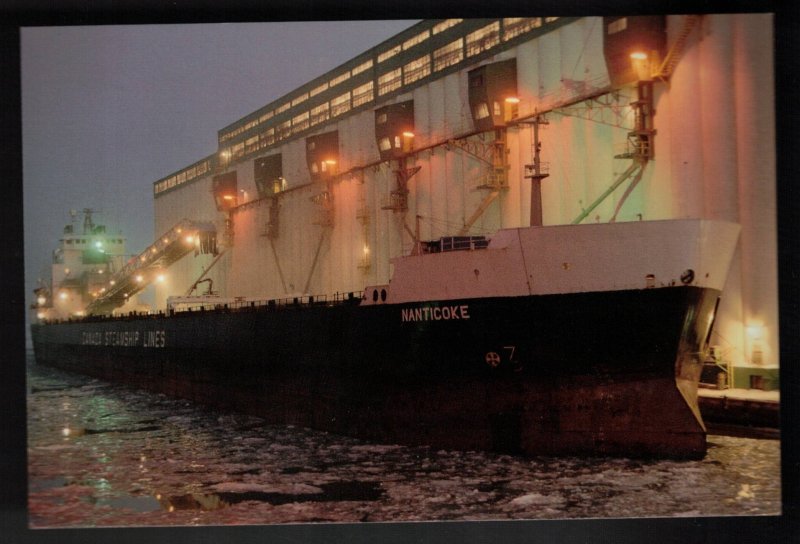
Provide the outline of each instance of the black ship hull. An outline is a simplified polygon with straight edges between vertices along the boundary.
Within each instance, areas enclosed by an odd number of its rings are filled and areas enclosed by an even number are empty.
[[[235,307],[161,315],[114,318],[86,318],[79,321],[32,325],[36,361],[44,364],[187,399],[210,406],[255,414],[271,422],[300,425],[378,441],[531,454],[583,454],[699,458],[706,450],[705,430],[697,406],[696,390],[702,364],[701,351],[707,340],[719,294],[716,289],[682,285],[673,287],[603,292],[450,300],[441,302],[359,305],[359,298],[333,302],[248,303]]]

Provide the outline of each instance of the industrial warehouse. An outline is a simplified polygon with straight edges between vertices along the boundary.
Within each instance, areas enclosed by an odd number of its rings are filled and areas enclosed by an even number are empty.
[[[593,222],[623,222],[677,218],[720,218],[741,224],[742,231],[717,316],[711,343],[715,356],[737,387],[777,388],[778,323],[772,47],[771,15],[675,15],[666,17],[610,17],[424,21],[219,131],[219,148],[210,155],[154,183],[155,233],[166,233],[182,218],[215,223],[223,255],[212,264],[213,255],[183,259],[171,267],[169,285],[157,288],[162,309],[168,296],[184,292],[203,275],[222,296],[282,297],[360,291],[367,285],[389,283],[392,258],[412,252],[416,244],[450,235],[489,235],[501,228]]]
[[[700,381],[718,388],[774,390],[778,387],[778,324],[774,133],[771,15],[674,15],[617,17],[549,17],[423,21],[222,129],[215,152],[153,183],[156,241],[126,263],[111,253],[96,260],[86,252],[112,243],[87,212],[82,236],[67,228],[61,244],[90,243],[87,249],[64,245],[52,277],[66,278],[84,264],[84,279],[40,294],[32,342],[39,362],[285,423],[385,442],[530,454],[595,454],[703,458],[707,435],[697,400]],[[134,296],[153,284],[156,308],[138,313]]]

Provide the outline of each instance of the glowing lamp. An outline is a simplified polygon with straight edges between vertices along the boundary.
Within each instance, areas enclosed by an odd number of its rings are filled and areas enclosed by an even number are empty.
[[[637,51],[630,54],[630,58],[633,60],[638,60],[640,61],[647,60],[648,56],[645,52]]]
[[[517,97],[512,96],[510,97],[505,98],[505,102],[509,104],[518,104],[520,103],[520,99]]]
[[[755,340],[761,339],[763,335],[763,327],[759,325],[751,325],[746,328],[747,336],[752,339]]]
[[[142,275],[138,275],[135,277],[135,281],[139,283],[143,282],[143,277]]]
[[[46,298],[42,296],[41,296],[37,298],[37,303],[40,305],[44,305],[46,302]]]
[[[66,300],[68,295],[67,294],[66,292],[62,292],[59,294],[59,298],[62,300]]]
[[[227,195],[223,195],[223,199],[227,201],[231,201],[234,200],[234,196],[226,194]]]
[[[162,283],[165,281],[165,277],[164,274],[159,274],[156,279],[158,281],[156,282]]]

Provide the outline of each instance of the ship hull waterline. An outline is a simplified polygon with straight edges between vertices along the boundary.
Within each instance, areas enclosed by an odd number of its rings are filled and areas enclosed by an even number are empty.
[[[272,423],[300,425],[375,441],[467,450],[486,450],[533,455],[608,455],[701,458],[706,452],[705,429],[698,410],[696,390],[702,363],[700,352],[708,335],[719,291],[709,288],[679,286],[654,289],[444,301],[439,303],[360,306],[355,302],[253,306],[235,309],[32,325],[35,356],[39,363],[190,400],[203,405],[257,415]]]

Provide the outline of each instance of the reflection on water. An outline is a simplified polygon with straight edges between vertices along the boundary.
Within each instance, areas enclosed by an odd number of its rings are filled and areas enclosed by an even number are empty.
[[[254,417],[203,410],[186,403],[40,367],[29,365],[28,433],[30,524],[35,527],[78,526],[244,524],[315,522],[522,519],[780,514],[779,441],[711,436],[708,454],[703,461],[656,461],[621,459],[527,458],[481,452],[436,451],[429,448],[369,444],[354,439],[288,426],[271,426]]]

